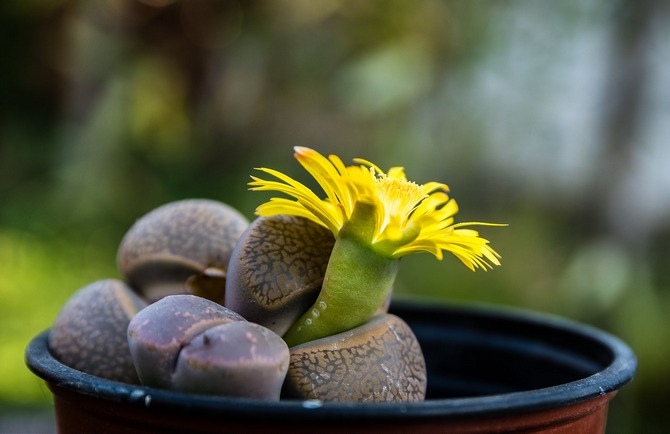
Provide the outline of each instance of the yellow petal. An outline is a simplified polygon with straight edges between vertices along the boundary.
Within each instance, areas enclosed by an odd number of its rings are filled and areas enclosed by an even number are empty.
[[[490,226],[500,226],[496,224],[477,222],[454,223],[454,217],[459,209],[455,200],[448,196],[449,187],[443,183],[431,182],[421,185],[407,180],[404,169],[399,166],[391,167],[386,173],[370,161],[358,158],[354,160],[356,165],[346,166],[337,155],[330,155],[326,158],[317,151],[302,147],[295,147],[295,157],[303,167],[316,181],[323,190],[326,198],[322,199],[304,185],[288,176],[271,169],[262,168],[257,169],[275,177],[278,181],[269,181],[254,177],[250,184],[251,190],[276,191],[287,195],[296,200],[275,198],[260,206],[256,211],[261,215],[285,213],[308,218],[327,227],[337,236],[339,232],[351,219],[357,204],[365,204],[366,213],[357,213],[357,222],[348,226],[348,233],[359,229],[367,234],[361,238],[368,240],[373,248],[393,258],[420,252],[432,253],[438,259],[443,259],[443,252],[450,252],[471,269],[486,268],[500,264],[498,253],[490,247],[488,241],[480,237],[478,232],[470,227],[477,225]],[[370,219],[369,225],[361,220]]]

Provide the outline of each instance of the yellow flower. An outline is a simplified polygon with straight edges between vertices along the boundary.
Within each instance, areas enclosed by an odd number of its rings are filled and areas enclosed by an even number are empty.
[[[367,322],[390,295],[398,269],[399,258],[410,253],[429,252],[442,260],[443,251],[451,252],[472,270],[499,265],[499,256],[477,232],[462,226],[488,223],[454,223],[454,216],[458,210],[456,202],[448,196],[448,186],[435,182],[420,185],[407,180],[403,168],[394,166],[385,173],[368,160],[356,159],[357,165],[345,166],[337,156],[331,155],[327,158],[312,149],[295,147],[295,157],[324,190],[326,198],[322,199],[303,184],[280,172],[266,168],[257,169],[278,179],[266,180],[254,176],[250,185],[252,190],[276,191],[287,195],[291,198],[274,198],[258,207],[256,213],[261,216],[288,214],[307,218],[330,229],[336,238],[317,300],[289,329],[283,337],[290,346],[342,332]]]
[[[491,267],[491,264],[500,265],[499,256],[475,230],[462,228],[471,225],[492,225],[488,223],[454,223],[454,216],[459,209],[455,201],[447,195],[449,189],[445,184],[433,182],[422,185],[407,180],[403,167],[391,167],[386,174],[373,163],[360,159],[353,160],[359,165],[345,166],[338,156],[331,155],[327,158],[314,150],[302,147],[295,147],[295,157],[324,190],[326,198],[322,199],[303,184],[280,172],[265,168],[256,169],[275,177],[280,181],[269,181],[254,177],[250,185],[252,190],[270,190],[284,193],[294,199],[274,198],[257,208],[256,213],[262,216],[288,214],[305,217],[330,229],[337,238],[346,223],[351,221],[357,204],[367,205],[368,211],[365,215],[370,221],[356,235],[378,253],[394,260],[408,254],[422,252],[431,253],[441,260],[445,251],[450,252],[462,261],[470,269]]]

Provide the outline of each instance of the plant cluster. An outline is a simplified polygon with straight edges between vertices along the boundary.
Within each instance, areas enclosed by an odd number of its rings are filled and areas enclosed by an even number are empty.
[[[265,168],[258,169],[274,180],[252,177],[251,190],[273,190],[289,197],[273,198],[256,209],[258,217],[251,224],[241,213],[220,201],[191,199],[165,204],[142,217],[128,230],[119,247],[117,261],[123,279],[99,280],[77,291],[62,309],[51,330],[49,341],[50,351],[66,365],[92,374],[119,381],[187,392],[277,400],[282,398],[317,399],[325,401],[398,402],[424,400],[426,388],[426,368],[420,345],[407,323],[387,311],[401,256],[425,251],[441,259],[449,251],[472,270],[499,265],[499,256],[471,226],[490,223],[454,223],[458,208],[446,185],[433,182],[422,185],[409,181],[400,166],[385,172],[369,161],[358,159],[353,166],[345,166],[337,156],[324,156],[309,148],[295,148],[295,157],[325,191],[324,200],[301,183],[277,171]]]

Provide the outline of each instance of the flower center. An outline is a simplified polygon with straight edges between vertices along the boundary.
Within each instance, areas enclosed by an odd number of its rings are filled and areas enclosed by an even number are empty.
[[[394,178],[390,177],[385,174],[379,174],[376,178],[377,192],[379,198],[383,204],[386,216],[383,229],[392,219],[395,222],[400,223],[407,219],[411,213],[422,200],[427,196],[422,187],[414,182],[399,178]]]

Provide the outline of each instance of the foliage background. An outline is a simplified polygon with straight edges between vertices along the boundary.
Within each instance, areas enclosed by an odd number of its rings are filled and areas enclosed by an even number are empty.
[[[245,191],[253,167],[271,166],[304,180],[304,174],[292,158],[291,146],[300,145],[339,155],[347,161],[360,155],[383,166],[404,165],[411,180],[447,182],[462,208],[460,219],[508,222],[509,228],[483,230],[503,257],[504,266],[488,273],[473,274],[451,259],[439,262],[427,256],[405,258],[396,291],[405,295],[502,304],[558,314],[601,327],[627,340],[639,357],[638,375],[611,404],[610,432],[670,432],[664,401],[670,392],[669,355],[670,309],[670,171],[670,45],[670,4],[661,0],[521,1],[407,0],[256,0],[252,1],[174,0],[12,1],[0,5],[0,200],[0,427],[19,413],[49,412],[49,391],[23,366],[23,351],[30,337],[49,326],[63,303],[77,288],[102,277],[118,277],[114,259],[120,238],[136,218],[162,203],[186,197],[210,197],[230,203],[252,218],[254,207],[268,197]]]

